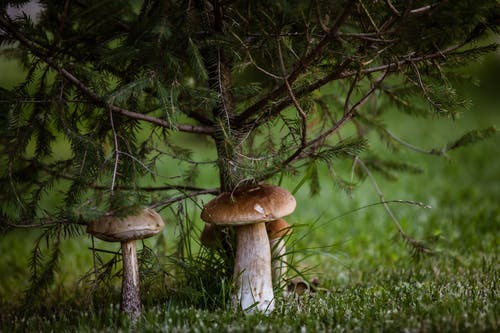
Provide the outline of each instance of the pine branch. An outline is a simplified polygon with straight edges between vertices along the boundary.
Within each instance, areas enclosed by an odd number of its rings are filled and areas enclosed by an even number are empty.
[[[344,125],[353,117],[354,117],[359,108],[365,104],[370,96],[377,90],[379,86],[387,76],[388,72],[384,72],[372,85],[372,86],[352,107],[348,108],[348,111],[344,113],[343,117],[335,123],[332,127],[308,142],[305,146],[309,151],[303,154],[301,153],[297,154],[297,158],[299,156],[302,158],[306,157],[313,153],[326,139],[334,133],[338,131]],[[286,161],[292,162],[294,160],[292,156]],[[346,100],[345,104],[349,103],[349,100]]]
[[[109,104],[104,98],[100,96],[86,85],[74,75],[64,68],[60,66],[49,56],[44,53],[39,46],[38,46],[22,33],[14,28],[8,18],[0,15],[0,26],[6,31],[16,38],[19,42],[30,50],[32,54],[41,59],[53,69],[71,83],[92,100],[99,106],[109,109],[118,114],[131,118],[148,122],[170,129],[176,129],[183,132],[201,134],[206,134],[211,135],[214,130],[212,126],[200,126],[180,124],[174,126],[169,122],[162,119],[135,112],[122,108],[113,104]]]
[[[445,146],[441,148],[435,148],[428,151],[429,154],[438,155],[445,155],[448,151],[463,147],[486,139],[495,135],[497,132],[496,128],[492,126],[481,130],[472,130],[466,133],[459,138]]]
[[[8,222],[7,218],[6,220],[2,219],[1,221],[0,219],[1,224],[4,224],[12,228],[24,229],[37,228],[65,224],[70,225],[68,224],[79,225],[86,225],[85,223],[81,222],[77,222],[65,220],[44,219],[39,223],[21,224]]]
[[[408,56],[403,59],[388,63],[383,65],[371,67],[359,70],[344,70],[348,65],[352,63],[353,59],[347,59],[336,67],[336,69],[323,77],[317,80],[312,84],[297,89],[293,92],[297,99],[314,91],[331,82],[347,78],[358,75],[365,75],[380,72],[384,72],[388,73],[398,72],[403,68],[431,60],[438,59],[446,59],[447,55],[453,56],[455,51],[464,46],[466,42],[462,42],[441,50],[422,56]],[[271,108],[260,110],[258,118],[251,121],[251,125],[247,123],[251,117],[256,115],[252,112],[247,111],[252,110],[252,106],[236,117],[236,124],[242,124],[240,128],[250,127],[254,129],[267,122],[293,103],[290,98],[284,98],[283,100],[274,104]]]
[[[115,185],[114,189],[118,191],[121,190],[135,190],[148,192],[165,191],[173,190],[192,191],[200,191],[204,189],[192,186],[182,185],[168,184],[170,185],[156,186],[135,186]],[[20,159],[23,161],[29,163],[33,169],[43,170],[44,171],[55,178],[68,180],[73,181],[78,181],[79,179],[75,177],[65,174],[60,173],[54,170],[57,166],[57,164],[51,164],[47,165],[38,161],[27,159]],[[91,183],[86,185],[89,188],[97,190],[110,190],[109,186],[100,185],[96,183]],[[194,163],[214,163],[212,162],[191,162]],[[66,161],[62,161],[63,163]]]
[[[414,145],[400,138],[390,131],[386,129],[381,129],[392,139],[406,148],[413,151],[424,154],[442,156],[446,156],[449,151],[457,149],[489,138],[493,136],[499,131],[494,127],[489,127],[484,129],[478,129],[472,130],[464,134],[459,138],[443,147],[439,148],[426,149]]]
[[[378,87],[383,81],[386,78],[387,72],[385,72],[373,83],[371,88],[351,107],[350,107],[348,112],[344,113],[343,117],[336,122],[329,128],[314,138],[308,141],[303,145],[301,145],[291,154],[280,162],[278,166],[276,166],[271,170],[257,177],[257,181],[261,181],[267,179],[287,168],[291,164],[299,160],[305,159],[314,155],[316,151],[325,141],[330,136],[335,133],[353,118],[360,107],[364,105],[372,94],[376,91]],[[349,102],[347,99],[345,103]]]
[[[295,68],[288,77],[288,84],[293,84],[298,78],[302,74],[307,71],[309,67],[319,56],[328,43],[332,40],[338,38],[338,32],[340,28],[348,18],[356,1],[357,0],[351,0],[348,4],[344,6],[344,11],[341,13],[336,21],[329,30],[327,34],[323,37],[313,50],[297,61],[296,67]],[[237,124],[243,123],[257,112],[263,109],[268,103],[277,99],[288,91],[285,83],[245,110],[235,119]]]

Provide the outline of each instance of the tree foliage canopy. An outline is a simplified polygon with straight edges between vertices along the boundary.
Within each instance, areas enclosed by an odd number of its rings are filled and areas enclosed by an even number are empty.
[[[491,32],[498,33],[500,14],[498,0],[448,0],[228,1],[217,0],[173,1],[56,1],[44,0],[36,17],[25,14],[13,15],[7,10],[24,5],[27,1],[2,1],[0,7],[0,53],[21,60],[26,75],[22,83],[10,89],[0,88],[0,187],[1,226],[45,225],[48,238],[55,239],[81,233],[81,226],[105,213],[127,213],[126,208],[146,204],[157,208],[200,195],[225,191],[249,182],[278,181],[280,176],[306,170],[313,194],[319,190],[316,165],[323,163],[334,171],[334,159],[353,159],[357,171],[364,172],[357,162],[359,153],[365,149],[367,156],[362,166],[390,175],[392,171],[416,171],[401,161],[385,161],[368,151],[366,138],[370,131],[376,131],[395,150],[403,143],[387,129],[380,117],[390,106],[421,118],[453,117],[469,103],[458,96],[451,83],[461,75],[455,69],[497,48],[496,44],[479,43]],[[428,153],[440,154],[491,134],[492,129],[468,133],[447,147],[434,149]],[[179,166],[184,170],[182,179],[167,179],[157,172],[159,162]],[[200,168],[214,168],[219,180],[208,187],[200,186],[197,175]],[[216,160],[193,160],[192,150],[199,144],[212,147]],[[42,202],[48,194],[59,197],[56,211],[44,211]],[[339,176],[334,179],[338,186],[347,190],[353,185]],[[340,130],[348,123],[354,124],[354,134],[347,135]],[[59,253],[52,253],[55,262]]]

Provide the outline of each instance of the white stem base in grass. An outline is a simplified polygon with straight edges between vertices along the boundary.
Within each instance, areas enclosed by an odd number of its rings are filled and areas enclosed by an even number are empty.
[[[272,254],[272,280],[274,285],[281,288],[286,284],[284,282],[286,278],[287,267],[286,248],[285,242],[283,238],[277,238],[269,241]]]
[[[255,223],[257,224],[243,225],[238,226],[236,230],[237,236],[237,247],[234,273],[236,281],[236,295],[234,295],[233,301],[236,308],[240,308],[248,313],[261,312],[259,313],[270,314],[274,309],[274,296],[272,284],[271,263],[271,253],[265,225],[264,223]]]
[[[122,242],[123,273],[121,303],[121,309],[132,317],[132,319],[136,319],[141,314],[141,305],[139,283],[139,271],[136,248],[136,241]]]

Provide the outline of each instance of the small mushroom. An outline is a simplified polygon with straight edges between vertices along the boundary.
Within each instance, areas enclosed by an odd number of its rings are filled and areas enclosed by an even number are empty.
[[[224,226],[234,226],[236,230],[237,245],[234,270],[234,276],[237,289],[233,299],[235,308],[240,308],[249,313],[258,312],[269,314],[274,310],[274,297],[272,284],[271,261],[271,252],[265,222],[276,220],[290,214],[294,211],[296,204],[294,197],[286,190],[277,186],[265,185],[260,185],[235,190],[234,192],[224,192],[205,205],[200,216],[206,222]]]
[[[266,228],[269,240],[272,256],[272,278],[274,285],[278,284],[281,288],[282,281],[284,281],[286,277],[287,263],[285,239],[284,238],[292,233],[290,226],[286,221],[282,219],[277,220],[266,223]]]
[[[123,272],[121,302],[121,309],[135,319],[141,314],[141,306],[139,284],[139,272],[136,247],[136,240],[148,238],[160,232],[164,225],[162,218],[156,211],[146,208],[138,214],[121,218],[114,216],[106,216],[90,222],[87,227],[87,232],[92,235],[102,240],[110,242],[121,242],[123,265]]]
[[[205,223],[204,227],[200,236],[200,243],[204,246],[208,248],[213,249],[217,247],[217,246],[222,240],[223,239],[222,232],[217,226],[213,224]]]

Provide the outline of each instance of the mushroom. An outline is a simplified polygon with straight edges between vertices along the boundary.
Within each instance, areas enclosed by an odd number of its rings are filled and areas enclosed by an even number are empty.
[[[286,221],[282,219],[277,220],[266,223],[266,228],[269,240],[272,256],[272,279],[273,283],[281,286],[280,281],[284,280],[286,273],[287,266],[286,249],[285,241],[284,237],[291,234],[292,230],[289,225]]]
[[[200,243],[204,246],[208,248],[212,249],[216,248],[218,244],[222,241],[222,236],[221,232],[216,225],[212,224],[205,223],[204,227],[200,236]]]
[[[276,220],[290,214],[294,211],[296,204],[294,197],[286,190],[277,186],[264,185],[237,189],[233,192],[224,192],[206,204],[203,208],[201,218],[206,222],[222,226],[235,226],[236,232],[237,244],[234,269],[234,276],[236,284],[236,290],[233,296],[233,303],[236,308],[240,308],[249,313],[260,312],[268,314],[274,310],[274,297],[272,284],[271,261],[271,252],[265,222]]]
[[[135,319],[141,314],[141,306],[139,286],[139,272],[136,247],[136,240],[148,238],[160,232],[164,225],[162,218],[156,211],[146,208],[136,215],[124,217],[106,216],[90,222],[87,227],[87,232],[92,235],[102,240],[110,242],[121,242],[122,257],[123,263],[123,272],[121,302],[121,309]]]

